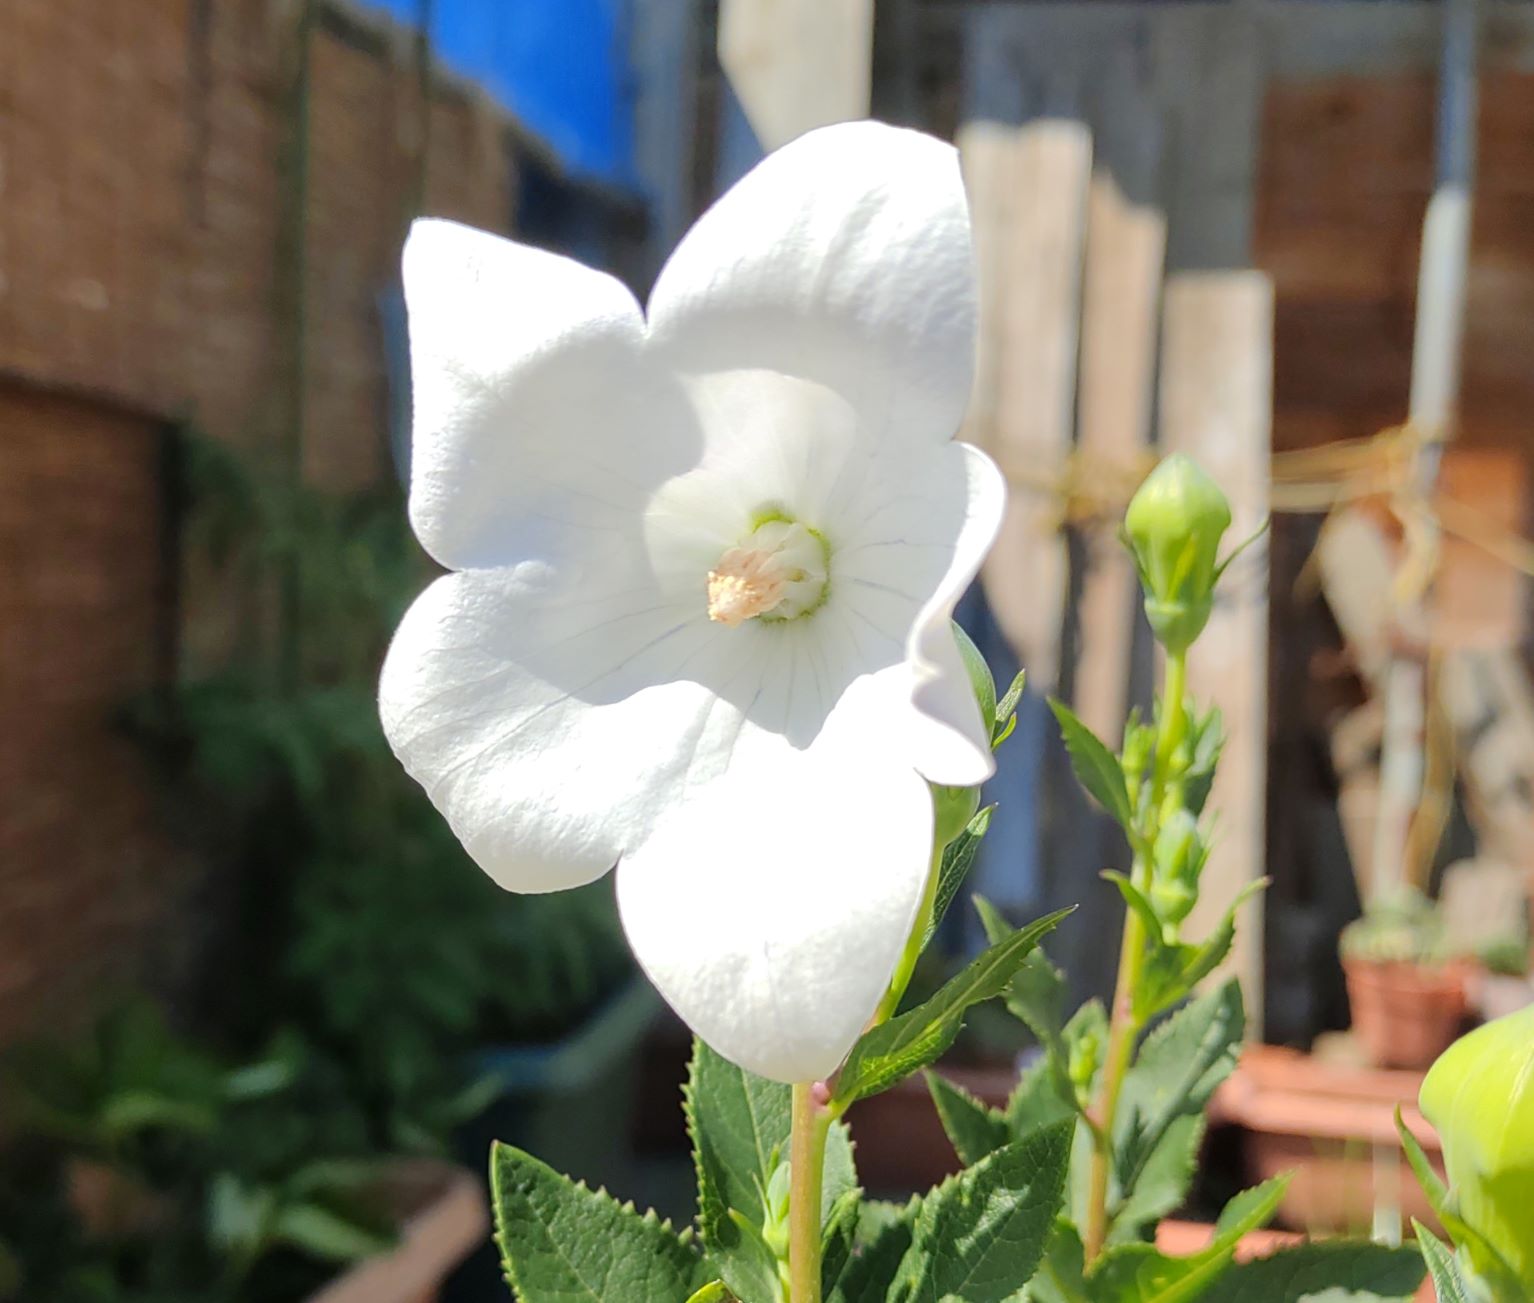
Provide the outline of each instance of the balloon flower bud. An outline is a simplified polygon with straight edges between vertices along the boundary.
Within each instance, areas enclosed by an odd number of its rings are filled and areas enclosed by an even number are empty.
[[[1171,652],[1182,653],[1201,632],[1211,613],[1220,542],[1232,519],[1229,503],[1216,483],[1191,458],[1175,453],[1162,461],[1136,492],[1126,512],[1123,535],[1134,556],[1145,593],[1145,609],[1155,637]]]
[[[1195,817],[1185,809],[1177,809],[1165,819],[1158,833],[1153,850],[1154,870],[1150,898],[1158,916],[1164,924],[1175,926],[1186,918],[1197,898],[1198,880],[1208,856],[1208,847],[1199,831]]]
[[[980,788],[933,785],[935,840],[938,846],[945,846],[960,835],[979,809]],[[951,628],[970,680],[987,737],[994,732],[997,709],[997,694],[992,674],[981,652],[958,624],[953,622]]]
[[[1489,1248],[1470,1239],[1463,1247],[1473,1269],[1489,1278],[1495,1274],[1495,1262],[1484,1261],[1492,1250],[1501,1255],[1529,1296],[1534,1299],[1534,1010],[1534,1005],[1481,1027],[1456,1042],[1434,1064],[1421,1087],[1420,1108],[1441,1138],[1451,1197],[1462,1220],[1485,1239]]]

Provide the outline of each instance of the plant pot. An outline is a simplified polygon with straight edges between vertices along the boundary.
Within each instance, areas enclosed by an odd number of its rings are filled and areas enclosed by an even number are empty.
[[[648,982],[638,976],[559,1042],[488,1047],[472,1058],[472,1075],[494,1079],[502,1091],[487,1111],[460,1129],[455,1146],[462,1161],[476,1172],[486,1173],[491,1143],[501,1141],[529,1152],[559,1172],[621,1193],[631,1187],[634,1177],[632,1130],[638,1075],[638,1049],[660,1006],[660,998]],[[459,1303],[476,1303],[506,1295],[498,1255],[487,1239],[455,1272],[444,1296]],[[482,1198],[488,1200],[488,1185],[483,1185]]]
[[[309,1298],[308,1303],[434,1303],[447,1276],[487,1234],[488,1214],[480,1183],[458,1166],[435,1160],[402,1160],[386,1179],[383,1196],[390,1208],[397,1211],[401,1226],[399,1242],[390,1252],[359,1262]]]
[[[1457,1037],[1468,1011],[1466,972],[1461,965],[1426,965],[1344,958],[1343,962],[1350,1001],[1354,1031],[1375,1067],[1426,1070]]]
[[[1396,1108],[1442,1176],[1441,1150],[1437,1137],[1416,1106],[1421,1073],[1360,1067],[1277,1047],[1257,1046],[1246,1049],[1235,1072],[1217,1091],[1210,1108],[1211,1124],[1240,1128],[1244,1179],[1251,1183],[1293,1173],[1278,1214],[1284,1225],[1312,1232],[1371,1233],[1377,1205],[1436,1228],[1437,1222],[1401,1152],[1395,1125]]]

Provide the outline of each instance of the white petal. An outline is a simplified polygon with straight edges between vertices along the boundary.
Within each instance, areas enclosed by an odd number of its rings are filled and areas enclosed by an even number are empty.
[[[956,604],[975,577],[1000,528],[1006,501],[1006,484],[996,465],[982,452],[966,444],[959,444],[965,459],[969,507],[947,571],[913,627],[907,643],[907,658],[915,673],[913,701],[917,711],[918,749],[924,774],[934,782],[973,787],[989,778],[996,770],[991,746],[963,660],[952,633],[952,617]]]
[[[643,504],[658,483],[695,463],[700,445],[694,422],[677,385],[644,354],[644,323],[638,305],[622,283],[565,258],[446,221],[415,222],[405,248],[403,271],[409,318],[414,405],[411,516],[417,535],[437,560],[452,568],[491,567],[533,557],[557,561],[616,534],[632,535]]]
[[[968,445],[951,443],[907,454],[900,462],[881,458],[878,476],[871,477],[859,523],[834,554],[832,603],[869,640],[897,646],[905,677],[884,676],[887,687],[902,694],[884,714],[889,739],[930,782],[968,786],[982,782],[995,771],[990,745],[951,627],[952,610],[977,571],[998,530],[1005,501],[1004,482],[990,459]]]
[[[823,1079],[834,1071],[868,1022],[890,979],[914,920],[929,864],[932,819],[929,789],[915,772],[863,748],[833,725],[815,748],[795,754],[765,747],[741,757],[708,798],[674,810],[636,854],[625,858],[618,870],[618,899],[626,932],[640,964],[682,1018],[716,1051],[758,1075],[789,1082]]]
[[[748,368],[779,371],[834,387],[857,409],[866,428],[900,430],[918,438],[947,439],[957,430],[971,387],[975,325],[975,278],[967,207],[955,149],[928,136],[868,121],[813,131],[768,157],[715,204],[690,231],[662,271],[648,304],[653,344],[683,371],[702,372]]]
[[[677,672],[720,645],[700,607],[677,608],[633,576],[590,576],[578,584],[532,563],[513,570],[473,571],[446,576],[429,587],[408,612],[385,659],[379,704],[386,734],[405,767],[424,787],[475,860],[504,887],[532,893],[574,886],[598,877],[646,835],[658,811],[674,800],[699,752],[710,754],[709,738],[732,724],[709,690]]]

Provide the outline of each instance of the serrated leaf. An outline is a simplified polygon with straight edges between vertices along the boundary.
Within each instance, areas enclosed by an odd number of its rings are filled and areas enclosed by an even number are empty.
[[[716,1278],[685,1234],[679,1235],[652,1213],[642,1215],[604,1193],[573,1182],[521,1150],[497,1142],[491,1155],[491,1189],[496,1235],[507,1278],[521,1303],[673,1303],[687,1298]]]
[[[1395,1248],[1364,1242],[1329,1241],[1294,1246],[1231,1268],[1220,1281],[1220,1301],[1228,1303],[1316,1303],[1331,1291],[1340,1299],[1353,1302],[1410,1300],[1423,1280],[1424,1268],[1420,1255],[1412,1248]]]
[[[1004,1115],[1015,1138],[1036,1128],[1074,1115],[1075,1109],[1061,1097],[1050,1063],[1043,1056],[1022,1072],[1008,1100]]]
[[[684,1108],[698,1175],[698,1225],[721,1278],[746,1303],[773,1303],[781,1294],[776,1256],[760,1235],[768,1214],[762,1197],[777,1167],[787,1156],[791,1119],[791,1087],[750,1074],[721,1056],[697,1039],[684,1096]],[[843,1124],[834,1122],[828,1135],[823,1183],[823,1219],[839,1199],[857,1185],[850,1138]]]
[[[1005,1115],[982,1102],[961,1087],[933,1072],[927,1071],[926,1081],[940,1120],[962,1164],[970,1166],[1008,1143],[1012,1138]]]
[[[925,1003],[870,1030],[854,1046],[839,1074],[831,1106],[838,1115],[858,1099],[880,1092],[936,1060],[951,1045],[961,1027],[966,1010],[974,1004],[1000,995],[1030,950],[1071,911],[1067,908],[1036,921],[981,954]]]
[[[1000,1303],[1015,1299],[1037,1266],[1062,1204],[1074,1122],[1064,1122],[1042,1129],[1004,1147],[935,1189],[921,1200],[910,1246],[888,1294],[888,1303]]]
[[[941,859],[931,919],[922,940],[922,949],[926,947],[937,930],[961,887],[972,869],[995,808],[994,803],[978,811],[958,837],[944,849]]]
[[[1052,697],[1048,703],[1057,720],[1078,780],[1090,795],[1126,830],[1130,827],[1133,817],[1124,773],[1120,762],[1067,705]]]
[[[1132,1194],[1145,1167],[1176,1118],[1201,1112],[1216,1088],[1235,1068],[1245,1029],[1244,1006],[1239,983],[1232,978],[1216,990],[1196,1000],[1171,1016],[1146,1037],[1125,1080],[1119,1107],[1120,1122],[1115,1135],[1116,1175],[1124,1196]]]
[[[1197,1171],[1199,1155],[1206,1128],[1201,1114],[1189,1114],[1174,1119],[1151,1150],[1131,1190],[1114,1211],[1109,1242],[1118,1243],[1143,1238],[1150,1228],[1182,1205]]]
[[[1458,1259],[1444,1244],[1414,1219],[1413,1224],[1420,1250],[1432,1279],[1439,1303],[1493,1303],[1489,1293],[1478,1286],[1467,1273]]]
[[[890,1288],[910,1248],[920,1200],[914,1199],[902,1207],[878,1203],[865,1204],[857,1235],[863,1247],[844,1264],[834,1281],[826,1284],[825,1303],[887,1303]]]
[[[862,1201],[860,1190],[848,1190],[834,1205],[826,1221],[822,1237],[822,1294],[829,1293],[850,1260],[856,1247]]]
[[[1112,1247],[1097,1260],[1087,1280],[1092,1303],[1192,1303],[1229,1269],[1237,1244],[1244,1235],[1266,1223],[1276,1209],[1290,1180],[1285,1175],[1238,1194],[1221,1213],[1211,1245],[1196,1255],[1178,1258],[1168,1257],[1149,1245],[1135,1244]]]
[[[1064,1218],[1059,1218],[1047,1242],[1043,1258],[1024,1295],[1025,1303],[1089,1303],[1085,1279],[1084,1250],[1080,1236],[1073,1224]]]

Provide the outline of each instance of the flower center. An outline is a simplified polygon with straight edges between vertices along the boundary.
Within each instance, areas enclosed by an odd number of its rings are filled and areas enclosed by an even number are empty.
[[[798,522],[776,517],[763,521],[740,544],[727,550],[707,577],[708,617],[732,628],[758,616],[770,622],[791,620],[814,612],[826,599],[829,582],[828,550],[821,534]]]

